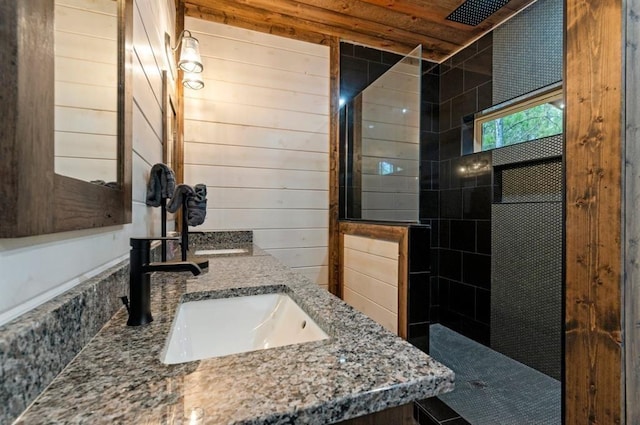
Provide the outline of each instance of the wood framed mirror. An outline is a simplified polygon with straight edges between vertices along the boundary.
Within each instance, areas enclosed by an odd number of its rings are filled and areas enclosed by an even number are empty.
[[[55,101],[54,54],[54,3],[50,0],[34,0],[27,2],[3,2],[0,6],[0,14],[5,21],[0,28],[0,50],[11,56],[0,62],[0,97],[3,103],[3,116],[0,122],[0,237],[19,237],[131,223],[131,134],[132,104],[131,79],[133,0],[115,0],[117,4],[117,109],[115,113],[117,124],[117,179],[112,188],[55,173],[54,162]]]

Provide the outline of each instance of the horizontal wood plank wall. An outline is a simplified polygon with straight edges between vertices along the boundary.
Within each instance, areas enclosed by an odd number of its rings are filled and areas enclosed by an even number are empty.
[[[403,338],[407,338],[408,259],[408,227],[349,222],[340,222],[340,273],[339,292],[345,301]]]
[[[87,181],[94,180],[117,181],[117,3],[112,1],[98,2],[87,0],[55,0],[54,36],[55,50],[55,173]]]
[[[580,1],[566,0],[566,62],[565,73],[566,131],[566,319],[565,424],[620,424],[623,401],[621,316],[622,252],[621,196],[623,153],[623,119],[624,89],[622,68],[624,40],[622,17],[625,2],[621,0]]]
[[[204,90],[185,90],[185,182],[189,184],[204,183],[208,189],[208,208],[206,222],[196,230],[226,230],[249,229],[254,231],[254,241],[268,252],[323,287],[328,285],[329,159],[329,47],[313,44],[187,17],[184,25],[199,41],[204,67]]]

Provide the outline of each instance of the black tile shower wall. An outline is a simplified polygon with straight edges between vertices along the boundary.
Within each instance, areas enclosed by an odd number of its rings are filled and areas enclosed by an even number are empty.
[[[440,323],[483,344],[489,345],[490,303],[491,231],[491,205],[492,187],[491,152],[472,154],[473,146],[463,143],[462,136],[465,117],[492,105],[492,34],[488,34],[440,65],[439,94],[439,123],[438,167],[431,166],[431,175],[421,177],[421,182],[430,182],[431,186],[427,188],[421,187],[423,191],[436,189],[438,198],[438,215],[430,222],[438,238],[432,238],[432,257],[438,262],[437,273],[432,273],[430,321]],[[433,214],[435,206],[425,202],[420,212],[425,216]]]
[[[428,226],[420,225],[409,225],[409,263],[408,267],[409,271],[408,316],[408,342],[427,353],[429,349],[429,335],[431,296],[431,230]]]

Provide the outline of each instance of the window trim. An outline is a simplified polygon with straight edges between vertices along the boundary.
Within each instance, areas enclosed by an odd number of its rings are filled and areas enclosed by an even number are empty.
[[[482,152],[482,128],[484,123],[503,117],[505,117],[540,105],[563,99],[564,95],[562,85],[543,92],[535,94],[515,103],[511,102],[504,107],[492,108],[484,113],[475,114],[474,123],[474,153]]]

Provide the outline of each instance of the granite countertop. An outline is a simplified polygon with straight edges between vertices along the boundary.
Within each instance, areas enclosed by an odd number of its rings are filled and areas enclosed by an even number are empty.
[[[210,258],[208,272],[194,278],[188,273],[154,274],[152,278],[152,311],[154,322],[142,327],[126,327],[126,309],[121,309],[22,415],[15,423],[24,424],[132,423],[143,424],[319,424],[332,423],[397,406],[453,390],[454,373],[406,342],[400,339],[324,290],[257,248],[248,255]],[[159,361],[178,303],[188,300],[282,291],[286,291],[329,335],[331,339],[167,366]]]

